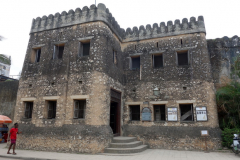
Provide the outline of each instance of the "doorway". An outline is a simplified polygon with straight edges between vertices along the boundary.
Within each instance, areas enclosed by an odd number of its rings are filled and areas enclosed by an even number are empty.
[[[114,136],[120,136],[120,128],[121,122],[120,118],[121,112],[121,93],[114,90],[111,90],[111,94],[110,111],[110,126],[112,129]]]
[[[112,128],[113,134],[117,134],[117,118],[118,114],[117,116],[118,103],[116,102],[111,102],[110,111],[110,127]]]

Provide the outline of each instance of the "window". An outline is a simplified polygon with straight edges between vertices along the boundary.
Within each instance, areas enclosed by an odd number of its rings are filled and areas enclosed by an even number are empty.
[[[135,120],[140,121],[140,105],[135,105],[137,106],[130,106],[130,120]]]
[[[56,117],[56,106],[57,102],[55,101],[48,101],[48,119],[55,119]]]
[[[154,120],[157,121],[165,121],[166,120],[165,109],[165,105],[154,105]]]
[[[3,69],[6,70],[6,66],[3,66]]]
[[[25,102],[25,118],[29,118],[27,119],[32,118],[33,102]]]
[[[74,100],[74,118],[79,118],[84,119],[85,117],[85,112],[86,104],[86,100]]]
[[[140,67],[140,56],[136,57],[131,57],[131,69],[133,70],[141,68]]]
[[[163,55],[162,54],[158,54],[156,55],[152,55],[153,66],[154,68],[158,68],[163,67]]]
[[[40,60],[41,52],[41,48],[37,48],[39,49],[32,49],[31,61],[32,63],[37,62],[41,61]]]
[[[79,56],[89,56],[90,52],[90,39],[89,41],[85,42],[87,41],[83,42],[79,42]]]
[[[114,49],[113,51],[113,63],[116,64],[117,64],[117,53]]]
[[[191,104],[181,104],[179,105],[180,109],[181,117],[181,121],[194,121],[193,110],[193,105]]]
[[[184,51],[177,51],[177,59],[178,65],[188,65],[188,51],[186,50]]]
[[[53,59],[62,59],[64,50],[64,44],[57,44],[59,45],[55,45],[54,48]]]

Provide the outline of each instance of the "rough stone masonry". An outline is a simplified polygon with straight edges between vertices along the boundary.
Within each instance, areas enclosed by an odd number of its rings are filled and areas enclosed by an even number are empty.
[[[221,131],[218,125],[218,119],[215,98],[215,83],[219,77],[212,74],[211,60],[208,49],[204,21],[202,16],[190,18],[190,22],[185,18],[181,21],[177,20],[164,23],[136,27],[123,30],[103,3],[97,6],[93,5],[89,7],[78,8],[74,11],[58,13],[33,20],[26,54],[18,90],[14,121],[20,123],[20,128],[24,134],[19,135],[17,144],[19,148],[51,151],[101,153],[109,144],[114,136],[135,136],[151,148],[158,148],[192,150],[203,150],[204,146],[201,137],[201,130],[208,130],[210,137],[208,141],[208,147],[211,151],[221,147]],[[145,108],[149,109],[150,118],[146,122],[141,111]],[[205,120],[199,118],[200,114],[204,114]],[[175,112],[169,112],[172,108]]]

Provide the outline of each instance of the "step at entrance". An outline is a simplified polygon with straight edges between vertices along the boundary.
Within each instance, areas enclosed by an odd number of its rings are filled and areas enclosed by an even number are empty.
[[[137,138],[135,137],[114,137],[112,142],[109,147],[110,148],[105,148],[105,153],[116,153],[120,154],[131,153],[136,153],[141,152],[147,149],[148,146],[143,144],[141,141],[137,141]]]

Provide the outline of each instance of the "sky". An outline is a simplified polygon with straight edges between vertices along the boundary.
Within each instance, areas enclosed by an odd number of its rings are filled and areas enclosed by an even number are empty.
[[[221,38],[225,36],[232,37],[235,35],[240,36],[240,8],[239,10],[240,0],[97,0],[96,4],[101,3],[105,4],[117,21],[121,28],[127,29],[128,27],[132,28],[136,26],[151,24],[163,22],[167,23],[170,20],[180,19],[180,21],[184,18],[188,18],[188,21],[192,16],[197,17],[201,15],[204,16],[205,25],[207,34],[207,39]],[[41,17],[45,15],[54,14],[58,12],[67,11],[67,12],[71,9],[82,8],[86,6],[90,7],[90,5],[95,4],[95,0],[0,0],[0,35],[6,38],[2,41],[0,41],[0,54],[5,54],[11,56],[12,60],[10,75],[18,75],[22,68],[26,52],[32,20],[34,18]]]

